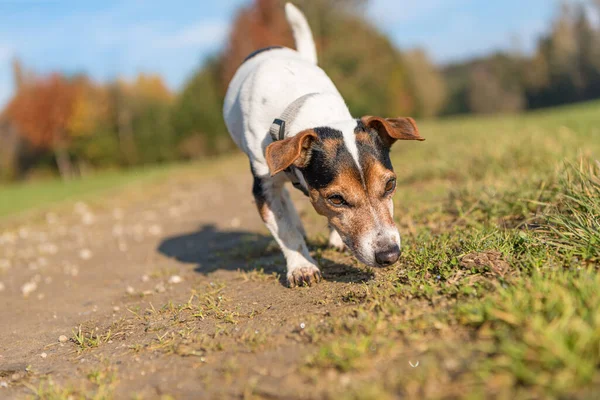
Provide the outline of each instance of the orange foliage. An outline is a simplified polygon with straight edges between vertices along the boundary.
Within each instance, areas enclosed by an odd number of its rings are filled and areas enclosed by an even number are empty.
[[[52,148],[63,145],[68,142],[67,129],[68,121],[72,114],[77,92],[75,85],[60,75],[54,74],[46,78],[33,80],[23,85],[7,107],[7,114],[18,129],[33,145],[43,148]]]
[[[253,4],[239,12],[232,26],[231,31],[223,57],[222,80],[225,84],[229,83],[238,67],[249,54],[258,49],[275,45],[294,47],[292,34],[287,23],[281,2],[277,0],[255,0]]]
[[[119,80],[117,84],[120,89],[127,95],[136,98],[152,101],[170,103],[173,99],[173,95],[161,77],[157,75],[140,73],[133,82],[127,82]]]
[[[106,120],[108,112],[108,91],[102,87],[94,85],[89,79],[83,77],[74,82],[75,90],[75,96],[74,101],[67,125],[67,130],[70,136],[83,136],[92,134],[101,121]]]

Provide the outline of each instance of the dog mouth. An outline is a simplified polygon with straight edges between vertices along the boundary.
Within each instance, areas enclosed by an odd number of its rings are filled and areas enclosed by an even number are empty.
[[[360,246],[355,246],[353,241],[347,238],[342,236],[342,239],[347,248],[358,261],[370,267],[377,268],[382,267],[376,263],[374,256],[364,254],[364,253],[360,248]]]
[[[373,246],[365,246],[355,244],[356,242],[346,237],[342,236],[342,240],[346,246],[346,247],[358,261],[369,267],[376,268],[384,268],[389,267],[395,264],[399,261],[401,253],[401,248],[400,243],[396,242],[390,243],[388,245],[378,249],[373,248]]]

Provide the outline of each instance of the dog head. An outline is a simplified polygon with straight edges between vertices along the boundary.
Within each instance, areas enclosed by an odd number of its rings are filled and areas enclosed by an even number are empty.
[[[293,137],[270,144],[266,151],[266,157],[272,176],[292,166],[299,169],[308,187],[310,201],[318,213],[327,217],[331,226],[337,230],[346,245],[360,261],[370,266],[386,266],[396,263],[400,254],[400,236],[393,220],[393,195],[396,189],[396,177],[389,156],[390,147],[398,140],[424,140],[419,134],[414,120],[410,118],[383,118],[367,116],[359,120],[306,130]]]

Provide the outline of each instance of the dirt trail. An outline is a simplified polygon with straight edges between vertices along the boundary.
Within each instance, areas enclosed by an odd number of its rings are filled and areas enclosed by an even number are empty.
[[[355,267],[347,255],[339,254],[335,263],[324,258],[326,282],[313,288],[287,289],[274,272],[283,272],[284,262],[262,224],[251,199],[249,175],[239,162],[217,165],[215,174],[177,174],[163,182],[134,187],[89,203],[79,203],[30,218],[18,218],[0,229],[0,386],[0,398],[22,398],[37,391],[65,388],[89,395],[106,391],[109,397],[128,398],[135,396],[154,398],[169,395],[179,398],[238,398],[250,393],[267,398],[311,398],[318,394],[301,390],[307,378],[298,371],[312,346],[301,338],[307,323],[326,317],[340,307],[339,294],[349,286],[372,277],[365,270]],[[308,213],[307,226],[310,236],[325,234],[325,222],[314,218],[307,202],[294,192],[301,214]],[[82,327],[83,341],[77,344],[78,327]],[[65,335],[69,341],[59,344],[59,336]]]

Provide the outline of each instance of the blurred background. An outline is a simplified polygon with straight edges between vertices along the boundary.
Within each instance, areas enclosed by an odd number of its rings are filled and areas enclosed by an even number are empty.
[[[294,46],[280,0],[169,1],[165,2],[120,1],[86,2],[41,0],[0,1],[0,182],[38,180],[48,178],[79,179],[97,171],[212,157],[234,150],[221,117],[221,106],[228,83],[240,63],[252,50],[271,45]],[[482,1],[473,0],[295,0],[307,15],[317,42],[321,65],[338,86],[354,115],[411,116],[418,118],[445,118],[459,114],[517,113],[522,111],[600,98],[600,0],[575,1],[527,0]]]

